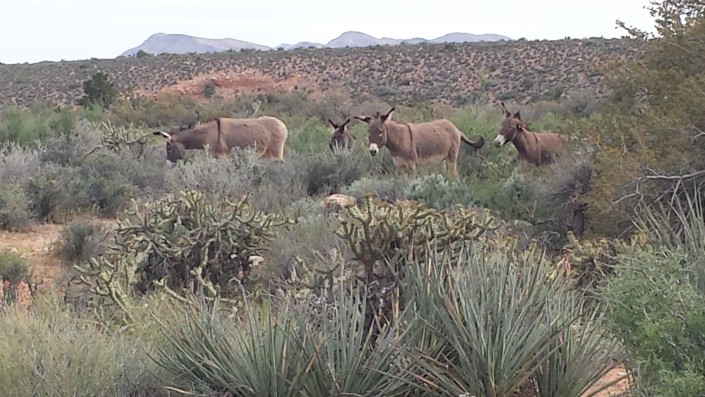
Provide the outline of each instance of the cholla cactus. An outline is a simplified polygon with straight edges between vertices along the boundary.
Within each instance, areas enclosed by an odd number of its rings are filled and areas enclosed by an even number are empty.
[[[126,308],[127,297],[145,292],[158,287],[165,288],[176,296],[187,290],[206,296],[226,295],[249,274],[250,257],[262,254],[266,243],[275,237],[274,228],[289,223],[288,219],[254,210],[249,203],[249,195],[236,202],[211,202],[201,191],[185,190],[176,195],[170,194],[159,200],[145,205],[135,205],[126,218],[117,220],[116,243],[103,258],[95,259],[86,267],[77,267],[83,281],[96,294],[109,297],[121,307]]]
[[[479,239],[485,232],[496,229],[499,225],[497,220],[486,210],[480,211],[476,209],[459,207],[451,211],[428,208],[425,204],[411,201],[391,203],[376,199],[368,195],[358,205],[347,208],[344,214],[337,215],[341,225],[336,234],[346,242],[356,259],[364,265],[367,279],[373,276],[374,266],[385,262],[401,264],[417,259],[421,260],[433,250],[439,251],[459,241]]]
[[[121,127],[113,127],[110,121],[101,123],[101,143],[83,156],[86,157],[99,149],[104,148],[116,152],[126,148],[138,147],[139,149],[137,156],[138,159],[143,153],[148,139],[148,135],[143,133],[139,134],[134,131]]]

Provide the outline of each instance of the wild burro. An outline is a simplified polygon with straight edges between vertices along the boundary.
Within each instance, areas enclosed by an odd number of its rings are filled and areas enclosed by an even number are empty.
[[[153,135],[160,135],[166,138],[166,147],[167,159],[173,163],[184,157],[186,150],[203,149],[208,146],[211,154],[215,157],[230,154],[232,148],[253,148],[260,158],[283,160],[285,142],[288,135],[288,129],[282,121],[274,117],[266,116],[255,118],[217,118],[185,128],[176,129],[168,132],[160,131],[155,131]]]
[[[520,112],[516,112],[513,116],[502,101],[501,105],[505,118],[501,126],[500,131],[494,141],[496,147],[500,147],[508,142],[512,142],[518,151],[518,159],[539,166],[549,164],[554,162],[562,155],[566,153],[567,140],[562,136],[556,133],[544,132],[540,133],[529,131],[526,125],[521,118]]]
[[[349,117],[346,121],[341,124],[337,123],[328,118],[328,121],[332,128],[331,131],[331,135],[329,144],[329,148],[333,151],[337,148],[350,149],[353,145],[353,141],[357,139],[354,134],[353,134],[347,130],[347,125],[351,120]]]
[[[481,136],[476,142],[469,141],[457,128],[453,123],[446,119],[439,119],[422,123],[399,123],[390,118],[395,109],[393,106],[387,113],[382,115],[378,112],[373,116],[355,116],[356,119],[366,122],[368,126],[369,150],[371,155],[377,155],[382,147],[387,147],[390,152],[395,166],[405,169],[415,174],[417,166],[429,164],[437,165],[445,161],[448,165],[452,176],[457,177],[457,160],[459,153],[461,141],[479,150],[484,144],[484,140]]]

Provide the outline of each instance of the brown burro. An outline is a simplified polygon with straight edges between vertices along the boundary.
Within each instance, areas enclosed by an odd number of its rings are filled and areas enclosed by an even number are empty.
[[[167,139],[166,144],[167,159],[173,163],[184,157],[185,150],[196,149],[204,149],[208,144],[210,153],[214,157],[230,154],[232,148],[254,148],[259,158],[283,160],[284,147],[288,134],[288,129],[282,121],[274,117],[265,116],[254,118],[218,118],[205,122],[196,124],[187,128],[176,129],[169,132],[155,131],[153,135],[161,135]]]
[[[439,164],[445,161],[448,165],[452,176],[457,176],[457,160],[459,153],[461,141],[479,150],[484,144],[484,140],[481,136],[476,142],[469,141],[457,128],[453,123],[446,119],[439,119],[428,122],[418,123],[400,123],[392,120],[391,115],[395,108],[391,108],[387,113],[382,115],[378,112],[373,116],[355,116],[356,119],[366,122],[368,126],[369,150],[371,155],[377,155],[380,149],[386,146],[390,152],[395,165],[415,174],[417,165]]]
[[[518,151],[518,159],[539,166],[554,163],[561,155],[565,154],[567,143],[565,137],[556,133],[545,132],[541,133],[529,131],[526,125],[522,120],[519,111],[512,115],[506,107],[503,101],[501,103],[502,108],[505,118],[501,126],[500,131],[494,141],[495,147],[500,147],[508,142],[512,142]]]
[[[348,118],[346,121],[341,124],[338,124],[330,119],[328,121],[332,127],[330,141],[329,146],[332,151],[336,148],[341,148],[348,149],[352,147],[353,141],[357,139],[354,134],[350,133],[347,129],[347,124],[352,120]]]

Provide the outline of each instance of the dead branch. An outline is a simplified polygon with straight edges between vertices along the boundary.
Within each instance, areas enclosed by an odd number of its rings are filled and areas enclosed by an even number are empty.
[[[680,175],[664,175],[660,174],[654,170],[647,167],[646,170],[652,173],[652,175],[647,175],[645,179],[654,180],[679,180],[681,181],[705,175],[705,170],[701,170],[693,172],[688,174]]]

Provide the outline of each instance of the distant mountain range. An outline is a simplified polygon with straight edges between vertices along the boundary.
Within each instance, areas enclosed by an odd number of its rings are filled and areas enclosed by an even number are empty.
[[[429,43],[452,43],[512,40],[508,37],[496,34],[486,34],[478,35],[456,32],[447,34],[440,37],[428,40],[423,38],[400,39],[386,38],[377,38],[361,32],[348,31],[325,44],[310,42],[301,42],[294,44],[282,44],[276,47],[272,47],[230,38],[218,39],[211,39],[179,34],[173,34],[157,33],[152,35],[140,45],[123,52],[120,56],[132,56],[141,51],[152,54],[171,53],[177,54],[186,53],[201,53],[218,52],[230,50],[238,51],[244,49],[265,50],[272,50],[280,48],[286,50],[311,47],[322,48],[365,47],[379,45],[396,45],[404,43],[410,44]]]

